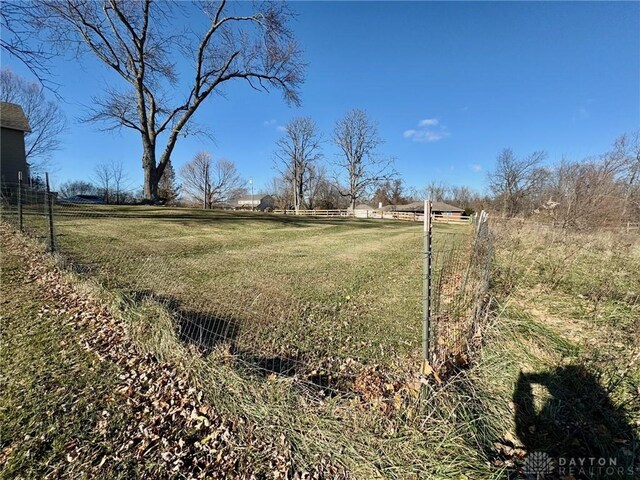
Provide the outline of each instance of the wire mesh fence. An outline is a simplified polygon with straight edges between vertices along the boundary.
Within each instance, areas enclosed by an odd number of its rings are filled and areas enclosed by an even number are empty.
[[[486,215],[483,211],[474,217],[474,222],[471,230],[466,232],[442,233],[434,235],[431,244],[432,268],[425,274],[431,276],[432,299],[429,314],[429,347],[426,358],[433,369],[442,376],[470,363],[470,355],[481,345],[481,336],[482,324],[488,313],[488,294],[493,248],[493,241]]]
[[[440,375],[466,364],[478,338],[488,285],[491,239],[485,216],[471,225],[435,225],[433,231],[431,276],[423,271],[424,231],[418,224],[347,218],[312,218],[249,212],[209,211],[136,205],[116,206],[58,199],[44,187],[10,185],[2,190],[2,218],[54,250],[61,263],[78,274],[89,276],[120,292],[136,304],[157,313],[158,322],[166,322],[168,333],[190,348],[192,354],[232,364],[262,376],[288,376],[323,393],[381,391],[415,372],[421,361],[423,281],[430,282],[431,300],[428,361]]]

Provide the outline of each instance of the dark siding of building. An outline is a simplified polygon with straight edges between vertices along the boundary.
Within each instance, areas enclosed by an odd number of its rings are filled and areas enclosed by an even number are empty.
[[[0,128],[0,176],[2,183],[17,183],[18,179],[18,172],[22,170],[23,178],[26,182],[29,175],[25,154],[24,132],[6,128]]]

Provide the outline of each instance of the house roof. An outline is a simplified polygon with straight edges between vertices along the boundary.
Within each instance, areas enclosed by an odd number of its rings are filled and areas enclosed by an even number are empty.
[[[432,203],[432,210],[435,211],[461,212],[464,212],[464,209],[448,204],[444,202],[435,201],[433,202]]]
[[[5,102],[0,102],[0,127],[26,132],[30,132],[31,130],[27,119],[21,106],[16,104]]]
[[[236,202],[245,201],[243,202],[260,201],[269,195],[256,193],[257,194],[251,195],[246,195],[239,197],[235,200]]]
[[[370,206],[366,204],[359,204],[355,206],[355,210],[373,210],[373,207]]]

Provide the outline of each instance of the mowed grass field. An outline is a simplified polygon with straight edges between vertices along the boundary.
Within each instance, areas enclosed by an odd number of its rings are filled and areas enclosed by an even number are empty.
[[[418,382],[416,375],[390,379],[393,391],[368,389],[382,372],[366,367],[353,395],[309,396],[298,383],[282,375],[260,379],[213,355],[201,356],[177,337],[165,310],[143,300],[139,306],[120,301],[118,294],[72,275],[66,277],[78,290],[67,299],[74,302],[87,291],[121,322],[137,353],[174,365],[203,389],[203,399],[223,415],[265,442],[276,440],[288,447],[296,472],[328,459],[353,478],[487,479],[524,478],[523,466],[528,453],[545,451],[555,458],[614,458],[628,472],[616,478],[638,478],[640,461],[640,349],[640,237],[605,231],[571,232],[517,222],[494,222],[495,243],[491,290],[492,312],[482,333],[482,346],[467,369],[439,384],[434,381]],[[57,239],[64,252],[77,255],[78,265],[92,266],[105,282],[120,286],[116,290],[164,289],[190,305],[225,305],[212,287],[243,284],[241,253],[256,248],[266,256],[259,266],[277,280],[232,297],[242,311],[266,309],[261,315],[243,317],[235,342],[254,352],[267,347],[266,339],[295,330],[300,334],[297,345],[313,353],[345,345],[391,365],[393,348],[400,352],[395,362],[407,361],[418,348],[420,322],[391,295],[377,297],[368,292],[403,292],[412,279],[413,298],[419,297],[422,235],[420,225],[343,219],[300,219],[241,214],[146,208],[99,209],[86,210],[84,217],[57,212]],[[23,252],[2,256],[7,296],[2,330],[12,334],[3,340],[2,360],[14,374],[0,402],[0,415],[6,415],[3,453],[12,457],[0,478],[63,466],[80,472],[93,459],[86,455],[71,465],[63,448],[43,455],[32,448],[44,438],[65,447],[73,437],[92,452],[94,443],[84,427],[116,397],[110,384],[122,377],[107,365],[83,364],[85,338],[78,335],[75,316],[58,314],[57,306],[33,293],[34,277],[49,288],[56,281],[47,280],[46,262],[27,241]],[[339,291],[295,284],[304,277],[321,274],[325,264],[337,282],[359,272],[361,281]],[[115,452],[128,440],[121,435],[130,429],[126,410],[112,421],[113,431],[98,441]],[[47,411],[79,398],[82,410],[65,410],[64,425],[53,430],[38,420]],[[265,453],[260,449],[233,448],[249,457],[240,466],[244,472],[265,472]],[[324,256],[311,256],[309,274],[290,269],[301,261],[282,245],[301,255],[309,250],[329,252]],[[42,374],[56,382],[45,391],[25,396],[24,385],[41,382]],[[384,352],[349,339],[337,320],[344,318],[361,341],[385,346]],[[344,254],[349,237],[354,263],[361,268],[354,270],[334,260]],[[296,317],[294,307],[275,318],[271,304],[297,306],[304,315]],[[111,465],[126,466],[125,461],[146,468],[135,456],[118,457]],[[435,237],[447,242],[451,229],[438,224]],[[210,289],[182,281],[187,277],[206,283]],[[246,235],[237,244],[224,231]],[[306,304],[328,309],[323,318]],[[207,277],[205,259],[217,267]],[[278,292],[274,297],[256,296],[256,292]],[[373,312],[387,312],[388,317],[372,317]],[[155,462],[152,466],[162,473],[163,464]],[[365,297],[374,300],[368,311]],[[359,316],[354,305],[368,313]],[[397,339],[406,334],[406,345]],[[416,253],[409,259],[408,246]]]
[[[278,355],[290,358],[320,359],[332,356],[362,358],[385,363],[403,362],[419,352],[421,323],[422,253],[423,244],[422,225],[417,223],[346,218],[311,218],[249,212],[211,211],[157,207],[56,206],[55,227],[57,247],[60,253],[84,269],[89,268],[112,286],[123,288],[137,296],[150,294],[180,313],[186,326],[182,328],[189,340],[214,348],[221,344],[255,355]],[[452,237],[465,238],[471,227],[437,224],[434,235],[436,242],[449,242]]]

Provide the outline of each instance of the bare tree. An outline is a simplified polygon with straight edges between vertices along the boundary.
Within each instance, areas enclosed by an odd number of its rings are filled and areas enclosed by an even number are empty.
[[[140,1],[35,0],[30,8],[32,26],[39,31],[50,33],[47,39],[64,49],[72,47],[90,52],[124,80],[124,89],[112,88],[92,103],[96,105],[88,119],[103,122],[108,129],[125,127],[136,131],[140,136],[143,148],[144,194],[146,199],[156,201],[158,183],[180,136],[194,133],[192,118],[201,105],[213,92],[222,93],[222,87],[233,80],[244,80],[255,90],[268,91],[272,88],[282,90],[286,102],[299,103],[298,89],[302,82],[305,66],[301,60],[301,52],[288,26],[292,14],[284,3],[266,2],[257,5],[249,14],[233,13],[251,8],[245,3],[229,3],[224,0],[216,3],[201,3],[201,18],[190,18],[186,32],[177,31],[175,19],[183,14],[180,3]],[[188,82],[181,81],[176,65],[178,56],[185,59],[184,65],[192,65]]]
[[[293,203],[296,211],[302,208],[305,202],[305,198],[314,176],[317,171],[315,164],[323,157],[320,148],[321,140],[317,126],[310,117],[293,118],[287,125],[284,136],[277,141],[276,160],[276,165],[285,180],[290,183],[293,193]]]
[[[403,180],[399,178],[396,178],[391,180],[387,180],[381,183],[376,190],[373,197],[374,208],[380,203],[384,205],[399,205],[407,202],[408,198],[405,192],[404,184]]]
[[[446,201],[456,206],[465,210],[465,214],[468,215],[472,214],[476,210],[482,209],[482,199],[479,194],[468,187],[463,185],[453,186],[449,188],[449,192],[446,198]]]
[[[107,162],[102,162],[94,167],[94,180],[100,193],[103,197],[106,204],[110,203],[112,199],[111,195],[113,186],[113,171],[112,164]]]
[[[95,185],[89,182],[84,181],[80,180],[74,181],[68,181],[62,184],[59,189],[59,194],[61,198],[67,198],[72,197],[78,195],[90,195],[95,194],[97,190]]]
[[[623,216],[640,214],[640,129],[629,134],[623,134],[615,140],[612,151],[605,155],[607,165],[614,171],[622,184],[624,197]]]
[[[19,104],[22,108],[32,130],[25,135],[25,153],[31,169],[34,174],[42,174],[46,168],[53,152],[59,148],[61,134],[66,130],[66,119],[58,103],[46,98],[43,87],[39,83],[30,82],[16,74],[7,68],[1,68],[0,73],[0,99],[4,102]]]
[[[545,193],[546,199],[536,211],[536,215],[549,215],[557,225],[564,227],[581,228],[593,226],[612,225],[620,223],[620,215],[625,201],[624,192],[624,184],[616,180],[616,176],[611,170],[610,160],[604,156],[579,161],[570,161],[564,160],[553,168]]]
[[[221,159],[214,163],[209,152],[204,151],[198,153],[191,161],[183,166],[180,171],[180,176],[183,182],[183,187],[186,194],[205,208],[211,208],[217,204],[228,201],[240,192],[244,192],[245,181],[241,179],[233,162],[225,159]]]
[[[345,202],[338,189],[328,176],[326,167],[322,164],[318,165],[313,165],[309,177],[309,184],[307,194],[308,209],[339,209]]]
[[[501,209],[504,216],[513,216],[522,212],[527,199],[547,177],[547,172],[540,167],[547,154],[541,151],[534,152],[526,157],[522,158],[517,158],[511,149],[505,149],[498,155],[495,170],[488,174],[489,186]]]
[[[112,161],[109,166],[111,170],[111,176],[113,188],[113,192],[115,196],[115,203],[118,204],[122,203],[124,195],[123,194],[126,187],[126,183],[128,180],[125,170],[121,161]]]
[[[639,133],[635,133],[618,136],[609,152],[578,161],[571,161],[564,159],[558,165],[554,165],[543,190],[543,200],[535,212],[539,217],[549,216],[557,225],[566,228],[588,228],[596,226],[614,226],[629,221],[629,217],[634,218],[640,213],[640,143]]]
[[[340,188],[341,194],[349,200],[350,209],[355,209],[357,200],[365,195],[378,184],[392,178],[396,174],[393,170],[393,159],[382,158],[377,152],[378,148],[383,142],[378,133],[377,125],[369,119],[365,111],[354,109],[349,112],[336,123],[333,135],[333,142],[341,150],[335,165],[341,171],[338,176],[346,177],[346,187]]]
[[[281,209],[291,209],[293,206],[293,191],[291,187],[291,183],[281,176],[272,178],[268,183],[265,190],[274,198],[276,208]]]
[[[424,198],[429,199],[433,201],[445,201],[450,194],[451,188],[446,182],[440,181],[431,181],[425,188],[423,194]]]

